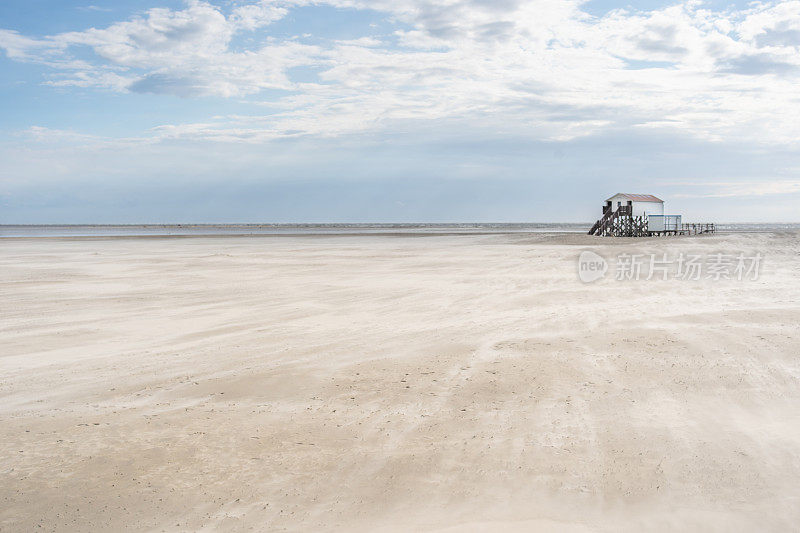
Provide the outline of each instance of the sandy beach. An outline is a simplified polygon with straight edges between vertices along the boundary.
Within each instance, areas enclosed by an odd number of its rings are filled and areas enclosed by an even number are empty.
[[[0,531],[618,531],[622,530],[787,531],[800,523],[800,232],[649,239],[604,239],[579,235],[313,236],[9,239],[0,242],[0,421]],[[612,271],[594,284],[578,280],[577,257],[586,249],[610,259],[621,254],[760,253],[764,259],[758,279],[616,280]]]

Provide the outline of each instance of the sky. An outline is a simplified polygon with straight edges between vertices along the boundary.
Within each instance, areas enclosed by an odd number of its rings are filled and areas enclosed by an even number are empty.
[[[654,194],[666,200],[666,211],[696,222],[800,222],[800,1],[758,2],[712,0],[619,2],[610,0],[208,0],[3,0],[0,4],[0,224],[112,223],[339,222],[580,222],[598,219],[604,199],[618,192]]]

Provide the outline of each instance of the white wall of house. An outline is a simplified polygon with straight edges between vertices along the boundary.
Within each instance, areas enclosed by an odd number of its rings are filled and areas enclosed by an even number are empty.
[[[664,215],[664,206],[663,202],[649,202],[633,201],[632,205],[633,207],[633,216],[644,216],[652,214],[657,215]],[[611,198],[612,204],[612,209],[616,210],[619,204],[626,206],[629,200],[623,195],[616,195]]]
[[[664,206],[663,202],[639,202],[633,201],[633,216],[659,215],[664,215]]]

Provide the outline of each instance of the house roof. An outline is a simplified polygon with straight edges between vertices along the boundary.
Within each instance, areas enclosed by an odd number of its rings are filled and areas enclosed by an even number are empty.
[[[655,202],[662,203],[664,201],[652,195],[644,194],[634,194],[622,193],[618,193],[613,196],[607,199],[607,201],[611,200],[616,197],[623,197],[629,200],[640,202]]]

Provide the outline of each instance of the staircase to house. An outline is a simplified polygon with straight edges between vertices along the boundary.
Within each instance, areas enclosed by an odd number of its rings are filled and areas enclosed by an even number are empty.
[[[606,209],[601,219],[597,220],[588,233],[590,235],[596,235],[601,236],[612,235],[612,231],[615,226],[615,221],[624,216],[630,216],[632,212],[632,208],[629,206],[623,205],[614,210],[610,207]]]
[[[619,206],[615,211],[609,207],[605,212],[602,218],[595,222],[588,234],[591,235],[625,237],[635,237],[648,236],[647,219],[643,216],[638,216],[634,217],[632,213],[632,206],[629,205],[625,206]]]

